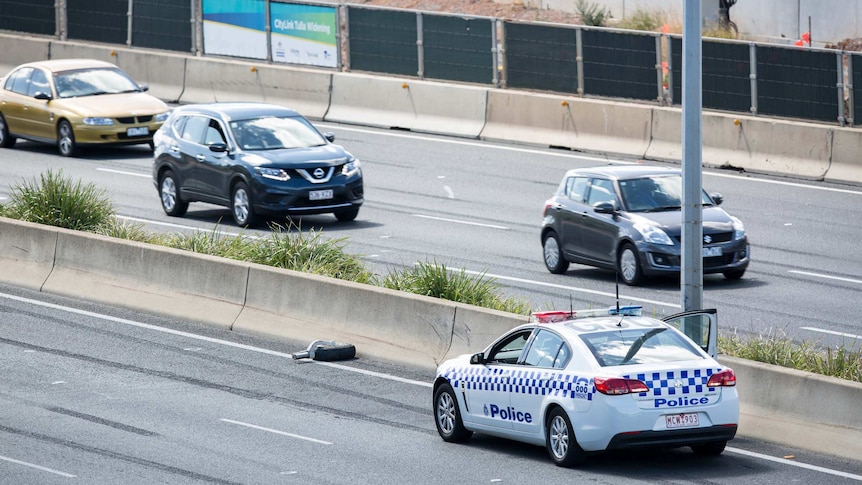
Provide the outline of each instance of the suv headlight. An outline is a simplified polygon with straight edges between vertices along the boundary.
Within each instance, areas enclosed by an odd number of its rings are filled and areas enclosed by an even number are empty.
[[[662,245],[672,245],[674,244],[670,237],[662,230],[652,225],[642,222],[638,222],[633,226],[643,237],[646,242]]]
[[[360,161],[355,158],[350,158],[347,163],[343,165],[341,173],[346,176],[351,176],[356,173],[360,171],[361,167]]]
[[[741,239],[745,237],[745,229],[743,223],[737,217],[731,216],[734,233],[734,240]]]
[[[265,178],[281,181],[285,181],[290,180],[290,176],[285,170],[276,168],[257,167],[256,170],[258,174]]]
[[[82,120],[85,125],[106,126],[111,126],[115,123],[112,118],[95,117],[87,117]]]

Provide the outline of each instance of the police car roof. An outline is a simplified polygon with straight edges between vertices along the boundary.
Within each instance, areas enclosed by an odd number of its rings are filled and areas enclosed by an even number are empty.
[[[661,321],[650,317],[638,316],[602,316],[596,317],[580,318],[558,322],[548,323],[538,323],[537,326],[542,327],[551,328],[571,338],[579,335],[598,332],[623,330],[633,328],[656,328],[667,327],[668,325]]]

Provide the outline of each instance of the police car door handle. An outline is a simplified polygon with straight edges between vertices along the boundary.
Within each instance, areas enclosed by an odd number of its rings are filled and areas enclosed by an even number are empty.
[[[547,373],[543,373],[540,377],[540,381],[544,382],[552,380],[553,376],[553,374],[546,372]]]

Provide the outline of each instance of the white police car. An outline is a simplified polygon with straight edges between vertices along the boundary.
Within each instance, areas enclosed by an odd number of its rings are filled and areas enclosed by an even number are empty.
[[[715,310],[687,312],[660,320],[642,316],[640,307],[625,307],[618,309],[535,313],[536,322],[513,328],[480,353],[454,358],[439,365],[433,389],[433,409],[438,433],[447,442],[466,442],[475,431],[547,447],[551,459],[559,466],[581,465],[588,453],[614,449],[690,446],[697,455],[719,455],[736,433],[739,415],[735,373],[715,360],[717,343],[717,315]]]

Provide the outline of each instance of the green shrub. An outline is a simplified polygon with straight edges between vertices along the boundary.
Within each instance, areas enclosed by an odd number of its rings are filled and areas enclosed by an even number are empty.
[[[646,31],[653,31],[659,28],[662,24],[662,16],[659,12],[637,9],[629,16],[619,22],[618,27],[624,29]]]
[[[439,264],[435,261],[431,263],[427,262],[421,262],[412,267],[393,271],[387,274],[380,283],[382,287],[403,291],[519,314],[525,315],[530,313],[530,304],[517,299],[504,297],[499,294],[501,287],[493,278],[488,278],[484,273],[478,276],[469,274],[463,268],[457,271],[450,270],[443,264]]]
[[[84,184],[80,181],[74,182],[62,174],[62,170],[55,172],[50,170],[36,179],[26,181],[12,188],[9,202],[4,205],[3,211],[6,217],[75,230],[92,231],[109,222],[115,211],[104,191],[96,188],[94,184]]]
[[[93,232],[106,236],[115,238],[160,245],[164,242],[164,237],[159,234],[155,234],[146,230],[142,224],[125,221],[112,216],[108,221],[97,228]]]
[[[605,22],[610,16],[609,11],[601,7],[597,4],[583,0],[578,0],[576,6],[576,10],[584,24],[590,26],[603,26]]]

